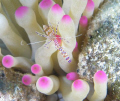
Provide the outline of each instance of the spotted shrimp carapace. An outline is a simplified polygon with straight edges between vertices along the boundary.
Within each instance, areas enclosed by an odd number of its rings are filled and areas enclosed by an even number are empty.
[[[49,40],[51,41],[46,44],[45,45],[45,46],[51,42],[52,41],[54,41],[55,45],[55,47],[59,52],[60,50],[61,55],[65,58],[66,62],[67,60],[69,64],[71,61],[70,57],[69,57],[62,47],[61,44],[61,39],[60,35],[57,35],[57,30],[58,24],[56,28],[56,33],[54,30],[52,26],[51,27],[51,23],[50,26],[44,25],[43,24],[43,29],[46,35],[43,35],[37,32],[36,33],[41,36],[44,37],[51,39]]]

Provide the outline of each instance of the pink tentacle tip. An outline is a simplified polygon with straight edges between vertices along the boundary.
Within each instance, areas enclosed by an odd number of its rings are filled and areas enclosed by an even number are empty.
[[[60,4],[54,4],[51,9],[52,12],[56,14],[62,13],[62,8],[58,5]]]
[[[7,68],[11,68],[13,66],[14,62],[14,60],[12,56],[8,55],[7,55],[3,57],[2,62],[3,66]]]
[[[94,81],[98,83],[103,83],[107,82],[107,76],[105,72],[103,71],[99,71],[95,73],[94,77]]]
[[[85,27],[88,25],[88,20],[86,16],[82,16],[80,19],[79,24],[80,22],[80,26]]]
[[[90,11],[93,10],[94,10],[95,4],[94,6],[94,2],[92,0],[88,0],[87,4],[86,9]]]
[[[41,69],[41,66],[37,64],[35,64],[31,66],[31,71],[33,74],[37,74],[40,73]]]
[[[29,8],[25,6],[22,6],[18,8],[15,12],[15,16],[19,18],[25,17],[24,16],[28,11]]]
[[[42,77],[38,79],[38,83],[39,87],[44,88],[48,88],[50,84],[50,82],[49,78],[44,76],[45,77]]]
[[[42,9],[46,9],[50,7],[51,7],[52,3],[52,0],[43,0],[39,3],[39,7]]]
[[[30,85],[32,81],[32,79],[30,75],[24,75],[22,78],[22,83],[25,85]]]
[[[68,80],[75,80],[79,79],[79,75],[75,72],[71,72],[67,74],[66,77]]]
[[[84,86],[83,81],[78,79],[79,80],[75,80],[73,83],[73,86],[75,90],[80,90],[84,89]]]
[[[68,15],[64,15],[61,20],[63,23],[69,24],[72,20],[70,16]]]
[[[60,35],[55,35],[57,41],[60,46],[62,44],[61,37]]]

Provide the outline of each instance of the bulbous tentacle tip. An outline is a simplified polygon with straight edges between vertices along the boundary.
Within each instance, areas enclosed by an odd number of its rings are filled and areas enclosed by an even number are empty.
[[[11,68],[14,62],[14,60],[12,56],[11,55],[7,55],[3,57],[2,62],[3,66],[7,68]]]
[[[17,18],[21,18],[25,16],[24,15],[28,12],[29,8],[26,6],[22,6],[20,7],[15,11],[15,15]]]
[[[31,84],[32,80],[30,75],[24,75],[22,78],[22,82],[23,84],[28,86],[29,85]]]

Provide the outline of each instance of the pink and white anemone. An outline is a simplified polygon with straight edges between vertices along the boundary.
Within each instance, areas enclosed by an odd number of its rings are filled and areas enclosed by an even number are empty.
[[[29,42],[23,38],[21,34],[19,35],[15,33],[16,26],[13,27],[9,21],[4,15],[5,14],[0,14],[0,28],[0,38],[4,43],[8,49],[13,55],[8,55],[4,56],[4,52],[1,56],[0,54],[1,61],[4,67],[9,68],[18,68],[22,69],[25,73],[22,78],[22,83],[27,86],[32,84],[36,84],[37,90],[42,93],[47,95],[51,95],[58,91],[62,93],[63,98],[66,101],[81,101],[89,95],[90,91],[89,84],[85,81],[78,78],[80,78],[76,71],[78,59],[77,60],[81,44],[77,39],[76,41],[77,34],[84,33],[84,29],[86,29],[88,25],[89,21],[87,21],[91,18],[92,14],[93,16],[94,8],[100,2],[89,0],[78,0],[74,1],[68,0],[63,0],[63,9],[59,4],[56,4],[56,2],[62,3],[61,1],[54,0],[42,0],[38,5],[38,0],[32,1],[24,0],[19,0],[23,6],[14,9],[15,13],[15,18],[10,18],[16,20],[16,22],[20,27],[26,31],[24,33],[29,39],[30,44],[26,42]],[[104,71],[99,71],[95,73],[93,80],[94,82],[94,91],[93,95],[89,96],[88,100],[93,101],[103,100],[106,96],[107,92],[107,76]],[[58,43],[64,50],[67,54],[71,60],[71,63],[67,62],[60,52],[55,47],[55,43],[50,41],[48,36],[46,40],[41,34],[45,35],[45,33],[42,29],[42,25],[49,25],[56,35],[55,38],[57,39]],[[53,71],[54,67],[58,69],[58,71]],[[60,74],[55,76],[55,72]],[[7,37],[3,37],[4,35],[10,38],[8,40]],[[41,36],[35,33],[39,32]],[[11,32],[8,36],[8,31]],[[78,32],[78,25],[80,26]],[[32,48],[30,50],[29,44]],[[83,36],[82,39],[80,40],[84,40]],[[53,58],[53,56],[56,57],[57,58]],[[15,48],[14,45],[16,46],[16,50]],[[47,47],[43,46],[47,45]]]

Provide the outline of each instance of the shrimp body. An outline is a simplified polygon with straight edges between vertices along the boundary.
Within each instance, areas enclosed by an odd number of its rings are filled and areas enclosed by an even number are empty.
[[[70,64],[71,60],[70,58],[61,46],[61,39],[59,35],[55,34],[53,27],[51,30],[51,27],[46,25],[43,25],[43,28],[47,36],[46,38],[48,38],[52,41],[54,41],[56,49],[59,51],[60,51],[61,55],[65,58],[66,58],[66,59]],[[56,30],[57,30],[57,29],[56,28]],[[56,33],[57,33],[57,32],[56,31]]]
[[[65,58],[66,58],[66,59],[70,64],[71,61],[70,57],[69,57],[62,47],[61,47],[56,39],[54,41],[56,49],[60,51],[61,55]]]

